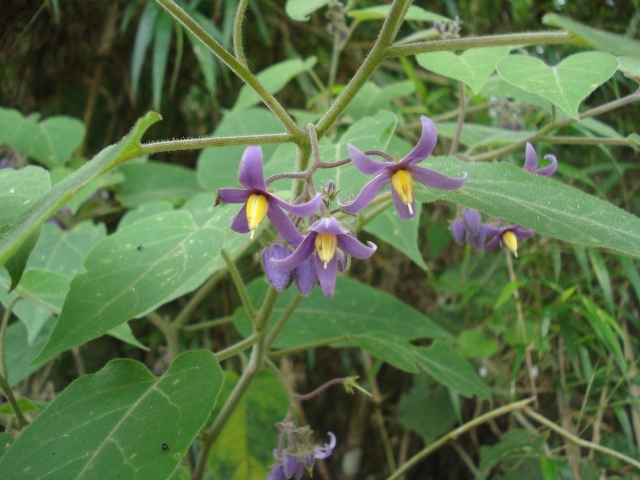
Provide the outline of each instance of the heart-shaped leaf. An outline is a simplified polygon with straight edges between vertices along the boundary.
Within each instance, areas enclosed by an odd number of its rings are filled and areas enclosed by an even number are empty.
[[[618,63],[614,56],[600,52],[585,52],[572,55],[554,67],[549,67],[539,59],[524,55],[512,55],[505,58],[498,63],[497,70],[500,76],[506,81],[526,91],[537,94],[547,99],[569,114],[573,118],[578,120],[578,108],[581,102],[600,85],[609,79],[618,68]]]
[[[450,78],[461,81],[470,87],[475,94],[479,93],[487,79],[494,71],[498,63],[503,59],[509,55],[509,47],[489,47],[466,50],[463,54],[459,56],[451,52],[433,52],[416,55],[416,59],[423,68]]]

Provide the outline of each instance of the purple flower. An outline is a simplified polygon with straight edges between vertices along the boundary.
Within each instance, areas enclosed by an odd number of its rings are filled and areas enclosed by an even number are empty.
[[[474,209],[468,209],[462,214],[462,218],[454,221],[451,226],[452,235],[456,241],[461,244],[467,241],[474,249],[478,249],[484,246],[487,234],[491,227],[482,224],[482,218],[479,212]]]
[[[503,248],[507,248],[517,256],[517,238],[526,238],[532,235],[532,231],[526,229],[519,225],[516,225],[508,227],[497,228],[487,225],[484,227],[486,230],[486,238],[490,241],[483,247],[488,250],[489,250],[499,245]]]
[[[531,144],[527,142],[526,146],[526,150],[524,170],[543,176],[550,176],[556,171],[557,167],[557,160],[555,156],[551,154],[544,155],[544,159],[551,161],[551,164],[545,167],[537,169],[538,163],[538,159],[537,154],[534,148]]]
[[[246,149],[241,160],[239,172],[239,181],[243,188],[223,188],[218,191],[218,200],[227,203],[241,203],[245,204],[231,223],[231,229],[239,233],[246,233],[251,232],[251,239],[254,233],[265,217],[269,218],[278,231],[288,243],[297,245],[304,239],[283,209],[298,217],[307,217],[313,214],[319,207],[322,200],[320,194],[307,203],[295,205],[286,202],[267,191],[267,187],[264,180],[262,151],[260,146],[251,146]]]
[[[308,295],[313,288],[318,282],[318,278],[312,256],[310,257],[301,264],[292,270],[288,270],[277,268],[272,264],[273,260],[281,260],[289,257],[292,253],[292,249],[284,245],[275,243],[265,248],[263,252],[262,257],[263,268],[268,281],[277,291],[283,291],[287,289],[294,279],[298,289],[303,296]]]
[[[314,447],[314,459],[324,459],[328,458],[331,454],[336,445],[336,436],[332,432],[328,432],[330,439],[329,443],[325,443],[324,446],[318,446]]]
[[[283,466],[279,464],[275,464],[272,468],[271,472],[267,478],[267,480],[287,480],[287,478],[284,473]]]
[[[370,204],[384,186],[391,183],[393,187],[391,191],[394,204],[399,215],[404,221],[415,217],[414,180],[429,187],[444,190],[454,190],[463,186],[467,176],[463,171],[463,178],[456,179],[427,168],[416,165],[432,153],[437,141],[437,134],[435,125],[429,118],[422,116],[422,133],[419,141],[409,154],[397,163],[392,161],[380,162],[372,159],[350,144],[347,146],[351,160],[358,170],[367,175],[376,175],[362,190],[354,201],[347,205],[339,204],[345,212],[353,214],[360,212]]]
[[[341,256],[340,251],[359,259],[369,258],[375,251],[377,247],[369,241],[368,246],[363,244],[350,234],[348,230],[332,217],[321,219],[310,226],[308,234],[291,255],[284,259],[271,259],[270,264],[279,270],[291,271],[303,265],[304,262],[311,258],[314,252],[313,263],[318,280],[325,296],[330,298],[334,295],[337,271],[340,263],[347,264]]]

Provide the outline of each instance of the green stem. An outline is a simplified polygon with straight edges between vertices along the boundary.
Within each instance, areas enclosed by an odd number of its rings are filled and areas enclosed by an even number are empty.
[[[284,108],[275,98],[272,94],[267,91],[257,78],[244,64],[239,61],[214,39],[193,19],[172,0],[156,0],[163,7],[206,46],[224,63],[250,87],[254,90],[264,103],[274,114],[280,121],[287,131],[298,139],[302,136],[302,131],[288,114]]]
[[[230,315],[222,317],[213,320],[182,326],[182,330],[187,331],[193,331],[202,330],[223,325],[231,323],[234,321],[234,315]]]
[[[147,317],[151,323],[163,333],[167,342],[167,347],[170,359],[173,360],[179,353],[178,331],[171,323],[156,312],[150,312]]]
[[[235,263],[228,254],[225,249],[221,249],[221,254],[228,268],[237,290],[243,305],[250,319],[255,325],[256,319],[256,313],[250,299],[244,283]]]
[[[212,290],[226,273],[224,270],[219,270],[207,280],[190,299],[175,318],[173,322],[174,328],[181,328],[191,317],[196,308],[203,302]]]
[[[231,346],[216,353],[216,359],[220,362],[234,356],[255,344],[257,339],[259,335],[253,334],[248,337]]]
[[[297,346],[291,348],[274,351],[269,354],[269,358],[272,359],[287,355],[288,355],[325,346],[329,346],[332,344],[345,341],[350,338],[346,335],[344,336],[328,339]]]
[[[601,145],[624,146],[635,146],[638,144],[625,138],[606,138],[598,137],[592,138],[564,136],[542,136],[539,140],[555,144],[578,145]]]
[[[274,134],[253,135],[226,137],[208,137],[179,140],[160,141],[141,144],[136,155],[148,155],[170,151],[194,150],[212,147],[240,145],[256,145],[286,143],[294,141],[294,136],[288,133]]]
[[[4,375],[0,375],[0,388],[4,393],[18,421],[21,428],[26,427],[29,423],[21,410],[17,401],[10,387],[7,379]]]
[[[360,67],[341,93],[320,120],[316,123],[316,129],[318,137],[322,137],[336,120],[359,91],[375,70],[386,57],[388,47],[392,43],[398,28],[402,21],[406,10],[410,4],[412,0],[395,0],[392,4],[391,9],[381,29],[379,36],[371,50]]]
[[[265,343],[267,349],[269,349],[280,332],[296,309],[303,297],[298,291],[296,293],[282,313],[267,336]]]
[[[458,82],[459,98],[459,106],[460,104],[458,115],[455,134],[453,141],[450,148],[449,155],[454,156],[457,152],[462,129],[464,124],[465,110],[465,84],[462,82]]]
[[[243,33],[242,28],[245,15],[248,4],[248,0],[240,0],[235,14],[233,30],[233,41],[235,57],[242,65],[247,66],[246,58],[244,53],[243,42]]]
[[[471,37],[423,42],[417,42],[412,44],[402,45],[396,45],[388,47],[384,53],[389,57],[405,56],[438,51],[452,51],[482,47],[539,44],[560,44],[567,43],[575,38],[573,34],[565,31],[556,31],[554,32],[540,32],[496,35],[477,37]]]

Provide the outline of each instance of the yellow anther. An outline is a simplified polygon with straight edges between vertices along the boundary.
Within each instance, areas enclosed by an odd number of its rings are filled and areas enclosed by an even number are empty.
[[[335,256],[337,249],[337,235],[325,232],[323,233],[318,233],[315,240],[315,244],[317,253],[320,259],[324,264],[324,268],[326,269],[328,264]]]
[[[407,170],[399,170],[393,174],[391,179],[393,187],[401,200],[408,207],[410,214],[413,215],[412,206],[414,199],[414,181],[411,172]]]
[[[510,230],[508,230],[503,233],[501,238],[504,245],[512,252],[513,252],[515,257],[517,257],[517,238],[514,232]]]
[[[268,212],[269,206],[268,200],[265,196],[258,194],[252,194],[247,201],[247,207],[246,212],[249,228],[251,232],[251,239],[253,239],[255,231],[266,217]]]

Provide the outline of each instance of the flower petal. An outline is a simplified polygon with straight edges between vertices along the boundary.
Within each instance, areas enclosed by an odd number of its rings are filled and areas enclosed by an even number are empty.
[[[339,206],[347,213],[354,214],[364,210],[375,198],[385,185],[391,182],[391,176],[384,173],[377,176],[365,185],[354,201],[345,205],[338,201]]]
[[[557,169],[557,158],[551,154],[544,155],[544,159],[551,161],[551,164],[545,167],[535,170],[535,173],[542,176],[551,176]]]
[[[246,212],[247,208],[246,203],[241,209],[238,214],[234,217],[230,225],[230,228],[238,233],[244,234],[249,232],[250,230],[248,223],[247,214]]]
[[[306,260],[301,263],[294,271],[294,278],[299,292],[304,296],[308,295],[318,282],[318,278],[315,263],[313,256],[309,256]]]
[[[450,226],[450,230],[453,238],[458,244],[462,244],[466,241],[467,231],[462,221],[458,220],[454,220]]]
[[[402,220],[409,220],[415,217],[416,213],[415,204],[415,196],[411,203],[411,209],[409,209],[409,206],[405,204],[399,196],[393,187],[391,190],[392,195],[392,199],[395,207],[398,214]]]
[[[322,202],[322,196],[318,193],[315,198],[310,201],[306,203],[300,204],[291,204],[285,201],[274,195],[270,195],[270,200],[276,203],[289,212],[299,217],[308,217],[317,211]]]
[[[376,175],[382,172],[390,166],[394,166],[395,164],[391,162],[382,162],[374,160],[369,157],[352,145],[348,143],[347,147],[351,160],[355,167],[361,172],[367,175]]]
[[[274,243],[263,250],[262,257],[263,269],[270,284],[278,291],[284,291],[291,284],[293,276],[292,271],[275,268],[271,263],[273,259],[282,259],[288,257],[292,252],[290,248],[282,244]]]
[[[339,222],[335,218],[331,217],[326,217],[317,221],[309,227],[310,231],[318,233],[329,233],[335,235],[344,235],[350,232]]]
[[[376,251],[377,247],[376,245],[370,242],[366,245],[362,243],[350,235],[340,235],[338,238],[338,248],[355,258],[362,259],[369,258]]]
[[[526,229],[520,225],[516,225],[510,229],[508,229],[513,231],[517,238],[526,238],[530,237],[533,233],[533,231]]]
[[[537,153],[531,143],[527,142],[526,145],[525,163],[524,168],[525,171],[533,172],[536,170],[538,163]]]
[[[314,455],[316,459],[325,459],[330,456],[337,443],[335,435],[331,432],[327,432],[330,438],[330,442],[323,445],[325,446],[318,446],[314,447]]]
[[[267,215],[273,225],[286,241],[294,245],[298,245],[302,242],[303,237],[294,225],[289,217],[281,208],[278,204],[270,202],[270,206]]]
[[[335,257],[327,264],[326,269],[324,262],[316,255],[314,255],[316,269],[318,276],[319,283],[324,294],[327,298],[332,298],[335,292],[335,288],[337,271],[337,261]]]
[[[218,190],[218,196],[219,200],[225,203],[245,203],[250,196],[251,192],[245,189],[229,188],[222,188]]]
[[[257,146],[251,146],[246,149],[240,162],[239,175],[239,183],[245,188],[251,190],[258,190],[262,192],[267,192],[267,187],[264,180],[262,152],[261,147]]]
[[[422,126],[422,131],[420,140],[407,156],[402,159],[398,164],[404,167],[410,166],[420,162],[429,156],[433,151],[437,142],[437,131],[435,125],[432,120],[425,116],[421,116]]]
[[[413,166],[410,170],[415,181],[429,187],[444,190],[455,190],[461,188],[465,183],[467,176],[466,172],[462,172],[462,178],[457,179],[427,168],[417,166]]]
[[[301,265],[315,250],[315,239],[316,235],[313,233],[306,236],[295,251],[288,257],[284,259],[272,259],[271,262],[276,268],[286,270],[292,270]]]
[[[476,236],[480,233],[482,225],[482,218],[480,214],[477,210],[473,209],[469,209],[464,212],[462,217],[464,224],[470,233],[474,236]]]

